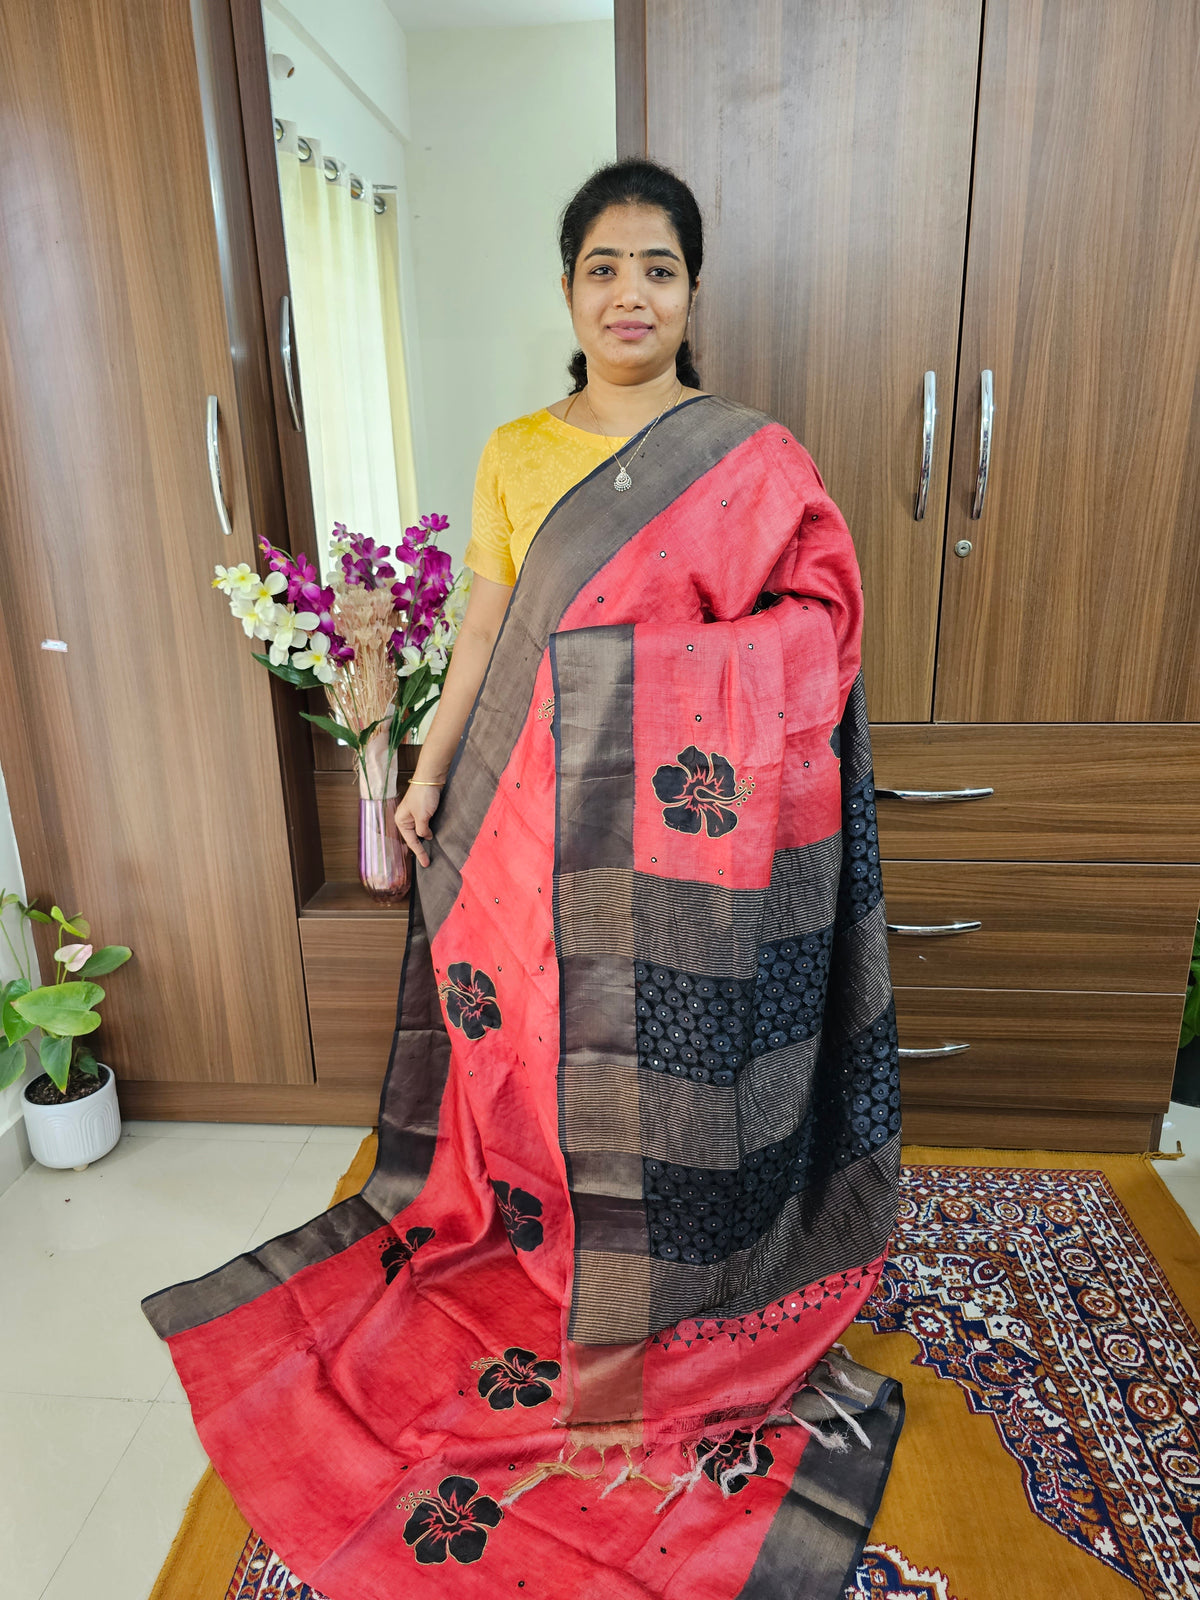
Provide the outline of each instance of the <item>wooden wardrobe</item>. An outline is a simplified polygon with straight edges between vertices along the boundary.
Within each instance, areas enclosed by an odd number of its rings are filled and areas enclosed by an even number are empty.
[[[695,345],[704,384],[777,414],[805,441],[855,536],[865,591],[864,671],[872,730],[889,941],[901,1045],[906,1139],[934,1143],[1134,1150],[1156,1147],[1172,1077],[1200,890],[1200,396],[1200,10],[1189,0],[852,0],[834,7],[800,0],[616,0],[619,150],[666,162],[695,188],[707,225]]]

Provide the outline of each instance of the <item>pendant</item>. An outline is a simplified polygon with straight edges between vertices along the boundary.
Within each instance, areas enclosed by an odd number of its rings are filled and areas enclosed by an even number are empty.
[[[613,488],[618,492],[623,492],[631,488],[632,481],[627,471],[622,467],[613,482]]]

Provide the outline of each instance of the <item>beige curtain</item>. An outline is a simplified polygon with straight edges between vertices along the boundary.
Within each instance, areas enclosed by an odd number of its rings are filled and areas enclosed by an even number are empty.
[[[277,149],[303,415],[322,574],[328,571],[327,545],[336,521],[394,548],[418,513],[400,307],[399,239],[395,195],[386,196],[386,209],[378,214],[369,187],[360,199],[352,196],[348,168],[338,162],[336,179],[325,176],[326,158],[317,139],[299,138],[296,124],[285,122]],[[302,161],[301,143],[312,153]]]

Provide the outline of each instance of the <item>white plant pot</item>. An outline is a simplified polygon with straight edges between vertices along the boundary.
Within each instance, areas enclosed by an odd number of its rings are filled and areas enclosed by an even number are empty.
[[[121,1123],[113,1071],[102,1063],[99,1069],[104,1078],[103,1087],[81,1099],[54,1105],[41,1105],[30,1101],[24,1091],[22,1097],[26,1129],[32,1154],[39,1163],[51,1168],[72,1168],[78,1171],[108,1153],[119,1142]]]

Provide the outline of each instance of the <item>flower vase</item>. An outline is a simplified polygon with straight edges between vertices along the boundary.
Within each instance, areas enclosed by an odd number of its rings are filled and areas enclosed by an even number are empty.
[[[411,853],[398,833],[395,822],[397,799],[397,760],[388,758],[388,731],[384,726],[368,739],[357,767],[360,797],[359,820],[359,871],[362,885],[377,903],[390,906],[400,905],[406,898],[410,887]]]

